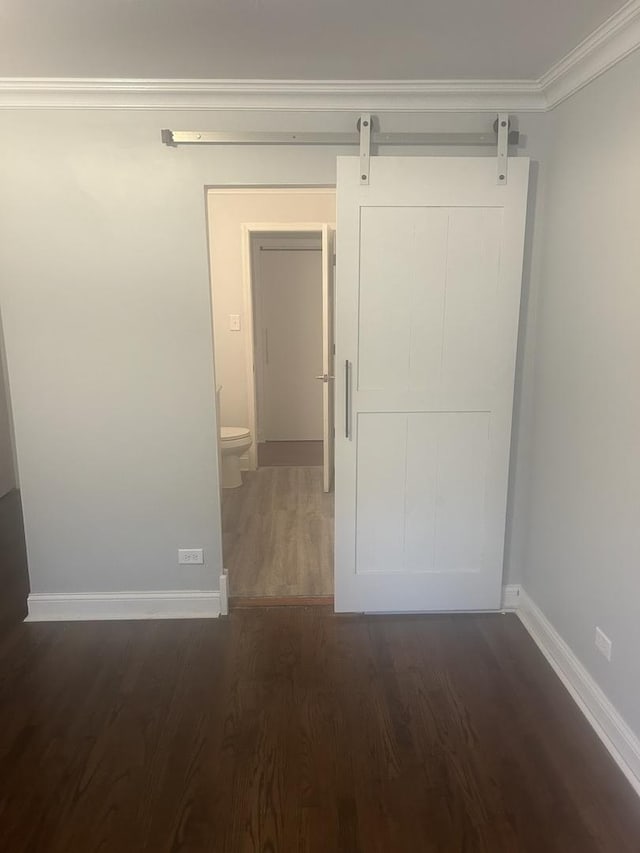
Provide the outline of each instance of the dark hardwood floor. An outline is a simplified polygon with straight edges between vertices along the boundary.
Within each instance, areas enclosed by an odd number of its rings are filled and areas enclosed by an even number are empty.
[[[26,602],[29,589],[21,505],[19,492],[15,490],[0,498],[0,631],[22,620],[27,613]]]
[[[224,620],[22,624],[17,601],[0,634],[0,850],[7,853],[181,853],[310,853],[637,853],[640,848],[640,803],[515,616],[339,617],[326,608],[280,608],[239,610]],[[14,538],[2,535],[3,559],[20,571],[24,558]]]

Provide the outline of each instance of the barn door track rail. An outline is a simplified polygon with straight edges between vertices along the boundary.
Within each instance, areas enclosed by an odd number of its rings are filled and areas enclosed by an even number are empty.
[[[467,146],[472,147],[495,146],[497,151],[497,184],[507,184],[508,146],[518,146],[520,139],[519,131],[510,129],[509,114],[499,113],[491,129],[485,133],[442,132],[430,133],[384,133],[374,130],[375,117],[365,113],[358,119],[356,133],[334,132],[245,132],[161,130],[162,143],[171,146],[201,144],[212,145],[272,145],[355,146],[359,148],[360,158],[360,183],[369,184],[369,162],[373,146]]]

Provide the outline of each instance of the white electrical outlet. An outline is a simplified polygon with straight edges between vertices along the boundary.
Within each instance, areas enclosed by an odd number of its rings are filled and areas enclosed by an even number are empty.
[[[612,641],[596,626],[595,637],[595,645],[596,647],[608,661],[611,661],[612,649]]]
[[[203,564],[203,549],[178,549],[178,564]]]

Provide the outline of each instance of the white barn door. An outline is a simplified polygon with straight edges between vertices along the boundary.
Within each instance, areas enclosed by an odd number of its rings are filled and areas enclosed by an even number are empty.
[[[496,158],[383,157],[371,158],[369,185],[360,185],[359,158],[338,158],[337,205],[336,354],[336,515],[335,606],[337,611],[448,611],[500,608],[514,379],[529,165],[528,158],[510,158],[507,186],[497,186]]]

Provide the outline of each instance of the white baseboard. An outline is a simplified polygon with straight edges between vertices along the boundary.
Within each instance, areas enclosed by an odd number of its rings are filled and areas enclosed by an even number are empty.
[[[502,609],[508,611],[514,611],[518,609],[520,602],[521,585],[517,584],[504,585],[503,587]]]
[[[640,797],[640,741],[572,651],[541,611],[524,590],[520,588],[517,615],[566,688],[636,792]]]
[[[32,594],[28,596],[28,614],[25,621],[127,620],[136,619],[168,619],[213,618],[220,616],[220,592],[190,590],[180,591],[119,592],[110,593]]]

